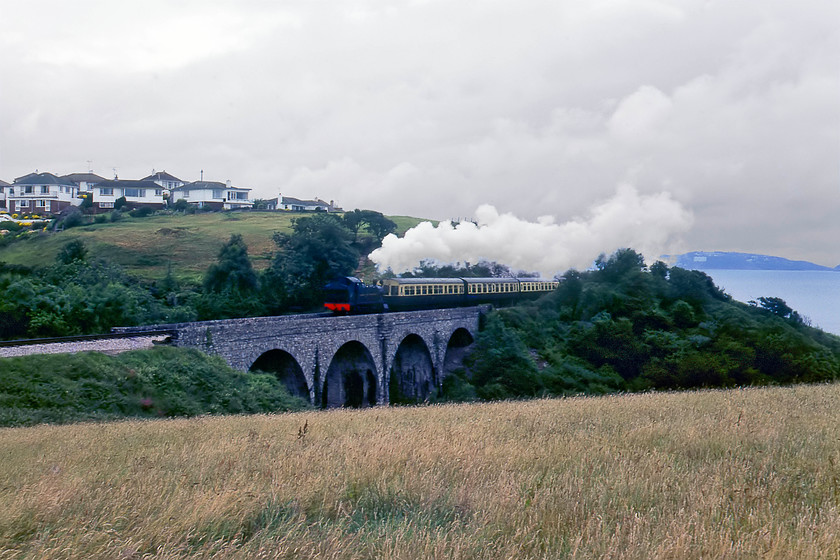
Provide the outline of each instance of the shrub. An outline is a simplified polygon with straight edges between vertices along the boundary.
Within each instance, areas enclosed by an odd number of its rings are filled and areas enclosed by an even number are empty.
[[[190,416],[201,414],[249,413],[299,410],[309,406],[306,402],[290,395],[283,384],[275,376],[242,372],[231,369],[220,358],[208,356],[196,350],[166,347],[139,350],[111,356],[95,352],[59,355],[37,355],[0,360],[0,426],[30,425],[41,422],[70,422],[91,419],[111,419],[129,417],[174,416]]]
[[[137,218],[141,218],[146,217],[154,213],[154,211],[151,207],[143,206],[130,211],[129,214],[132,217]]]

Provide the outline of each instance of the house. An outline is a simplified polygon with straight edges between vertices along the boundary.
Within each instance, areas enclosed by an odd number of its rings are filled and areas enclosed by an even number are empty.
[[[170,200],[174,202],[182,199],[195,206],[216,210],[247,209],[253,207],[253,202],[248,195],[252,189],[232,186],[231,181],[225,183],[210,181],[196,181],[191,183],[187,183],[170,190]]]
[[[6,198],[8,191],[11,186],[12,185],[2,180],[0,180],[0,209],[5,210],[7,207],[6,202]]]
[[[162,187],[167,192],[175,188],[177,188],[185,184],[183,181],[165,171],[157,172],[153,170],[152,174],[142,179],[144,181],[151,181]]]
[[[71,181],[50,173],[40,173],[36,172],[15,179],[12,185],[5,189],[7,209],[10,213],[25,214],[31,213],[42,214],[56,214],[69,207],[80,205],[81,200],[78,196],[78,186]]]
[[[74,173],[62,176],[62,179],[66,179],[77,185],[79,193],[91,193],[95,185],[102,181],[106,180],[105,178],[92,173]]]
[[[315,211],[332,212],[342,212],[343,210],[335,205],[334,201],[326,202],[316,197],[314,200],[303,200],[290,197],[286,197],[281,194],[278,198],[266,201],[266,205],[267,209],[299,212],[311,212]]]
[[[164,188],[151,180],[123,180],[115,179],[100,181],[93,189],[93,207],[95,211],[105,211],[113,209],[117,199],[124,197],[128,205],[133,208],[144,207],[159,209],[164,207]]]

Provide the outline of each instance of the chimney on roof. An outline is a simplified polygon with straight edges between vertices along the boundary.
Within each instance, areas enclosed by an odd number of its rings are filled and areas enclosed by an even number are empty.
[[[200,174],[200,181],[203,181],[203,169],[201,169]]]
[[[226,181],[226,186],[227,188],[231,188],[232,184],[230,179],[229,179],[227,180]]]

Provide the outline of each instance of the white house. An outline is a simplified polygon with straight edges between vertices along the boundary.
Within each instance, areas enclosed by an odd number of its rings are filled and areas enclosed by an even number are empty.
[[[196,181],[171,189],[170,194],[170,202],[176,202],[182,199],[193,205],[204,208],[219,210],[224,210],[250,208],[254,205],[249,195],[252,189],[232,186],[231,181],[225,183],[210,181]]]
[[[11,186],[12,185],[2,180],[0,180],[0,209],[4,210],[7,208],[6,199],[8,191]]]
[[[117,199],[124,197],[129,207],[149,207],[155,209],[159,209],[164,207],[163,187],[152,181],[144,180],[122,180],[117,179],[100,181],[93,189],[93,207],[97,210],[112,210]]]
[[[151,181],[162,187],[165,191],[169,191],[172,189],[177,188],[185,184],[183,181],[165,171],[157,172],[153,170],[152,174],[142,179],[144,181]]]
[[[105,178],[92,173],[72,173],[61,177],[77,185],[79,193],[91,193],[95,185],[106,180]]]
[[[56,214],[70,206],[77,206],[81,204],[81,200],[78,196],[78,186],[70,180],[62,178],[50,173],[39,173],[35,172],[15,179],[10,187],[5,187],[7,209],[10,213],[25,214]]]

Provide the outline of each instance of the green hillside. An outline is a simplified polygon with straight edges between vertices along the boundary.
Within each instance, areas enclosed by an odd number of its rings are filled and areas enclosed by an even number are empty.
[[[160,215],[138,218],[126,217],[120,221],[86,225],[69,229],[59,233],[35,233],[22,240],[0,246],[0,260],[12,264],[27,265],[52,263],[61,248],[69,241],[80,239],[88,249],[91,258],[101,258],[120,265],[131,274],[148,279],[159,279],[165,276],[170,266],[173,275],[180,280],[199,281],[209,265],[216,260],[220,247],[234,234],[240,234],[244,240],[255,269],[261,270],[267,267],[272,253],[276,250],[272,237],[274,232],[289,232],[292,219],[309,214],[285,212],[209,212],[207,213]],[[392,216],[400,234],[423,220],[411,217]]]

